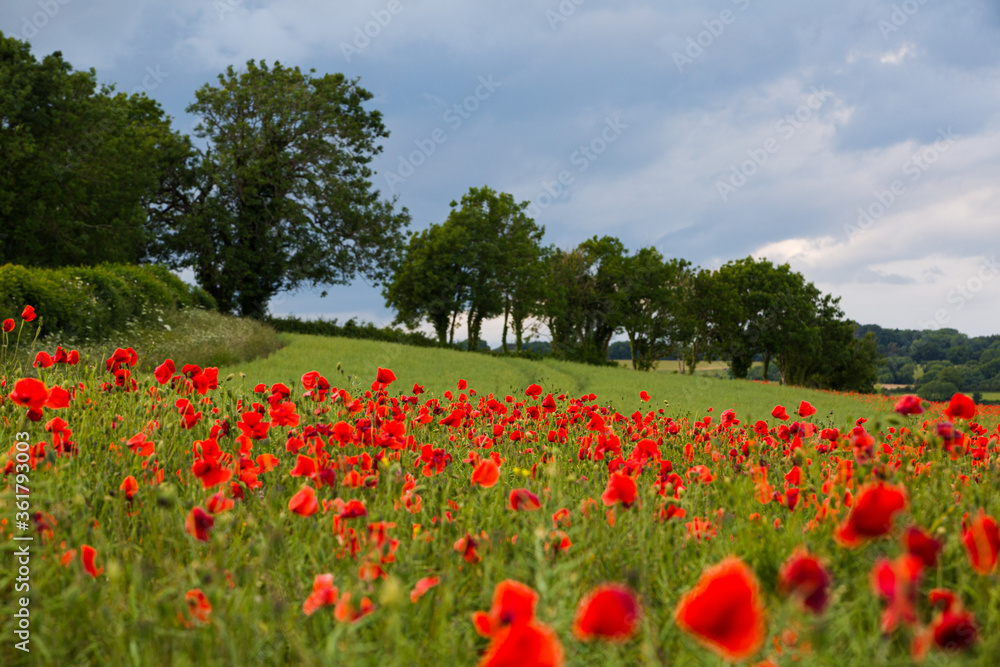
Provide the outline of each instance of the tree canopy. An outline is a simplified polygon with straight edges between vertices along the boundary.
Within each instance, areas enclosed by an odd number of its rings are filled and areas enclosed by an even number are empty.
[[[372,187],[370,161],[382,150],[379,141],[388,136],[378,111],[363,108],[373,95],[341,74],[311,75],[275,62],[272,66],[251,60],[241,73],[230,66],[214,86],[206,84],[196,92],[196,100],[187,110],[202,118],[194,133],[207,144],[177,182],[190,184],[175,215],[163,217],[160,253],[176,267],[191,266],[201,286],[214,297],[223,311],[258,317],[265,315],[268,300],[278,292],[306,285],[347,284],[358,275],[376,282],[387,278],[410,215],[405,209],[394,211],[395,200],[387,201]]]
[[[168,207],[173,173],[192,155],[189,139],[170,128],[170,120],[156,102],[141,94],[116,93],[111,86],[98,87],[95,70],[74,71],[58,51],[38,61],[32,56],[29,43],[0,34],[0,264],[10,262],[30,266],[96,265],[105,262],[139,263],[147,258],[156,237],[150,221],[158,212]]]

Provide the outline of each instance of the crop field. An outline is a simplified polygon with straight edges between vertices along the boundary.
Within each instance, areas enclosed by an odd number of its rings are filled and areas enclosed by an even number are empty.
[[[0,524],[2,615],[0,665],[719,665],[996,664],[1000,649],[1000,534],[1000,409],[957,396],[948,405],[825,392],[768,384],[489,356],[344,339],[282,334],[283,348],[265,358],[215,369],[189,365],[184,358],[142,360],[145,351],[122,348],[76,360],[71,351],[46,349],[33,365],[9,364],[3,370]]]

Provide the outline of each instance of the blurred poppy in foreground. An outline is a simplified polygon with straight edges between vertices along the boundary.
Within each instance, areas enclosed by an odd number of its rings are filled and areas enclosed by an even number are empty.
[[[757,579],[747,565],[737,557],[728,557],[718,564],[704,571],[694,588],[682,597],[674,613],[675,621],[679,627],[715,653],[729,660],[740,660],[750,657],[760,649],[765,639],[766,625]]]
[[[96,555],[96,551],[92,546],[84,544],[81,548],[81,562],[85,570],[91,577],[95,578],[101,575],[105,570],[104,566],[97,570],[94,563]]]
[[[993,516],[985,515],[981,507],[977,516],[967,528],[963,518],[963,528],[962,541],[964,545],[970,562],[974,570],[981,575],[988,575],[996,569],[1000,555],[1000,532],[997,521]]]
[[[860,545],[863,540],[883,536],[892,530],[894,515],[905,508],[907,503],[905,489],[881,482],[863,486],[854,498],[850,513],[845,521],[836,529],[835,538],[841,546],[851,548]]]
[[[831,574],[819,559],[804,550],[800,549],[793,553],[780,568],[778,578],[780,591],[785,595],[792,595],[799,599],[804,607],[816,614],[822,613],[828,605],[830,596]]]
[[[573,628],[574,635],[581,640],[604,639],[622,641],[631,637],[636,631],[640,615],[640,606],[633,591],[622,585],[604,585],[595,589],[581,600],[578,606]]]

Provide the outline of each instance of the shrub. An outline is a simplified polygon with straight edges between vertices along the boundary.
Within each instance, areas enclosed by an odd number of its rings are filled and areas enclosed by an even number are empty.
[[[7,317],[19,313],[25,304],[33,305],[40,314],[43,322],[42,336],[57,334],[62,338],[74,340],[104,340],[113,332],[122,331],[131,325],[157,321],[165,313],[191,307],[214,307],[213,301],[203,290],[191,288],[162,266],[139,266],[104,264],[92,267],[29,268],[8,264],[0,267],[0,313]]]

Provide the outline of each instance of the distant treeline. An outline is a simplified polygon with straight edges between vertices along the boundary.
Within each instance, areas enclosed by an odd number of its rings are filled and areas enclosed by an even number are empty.
[[[855,391],[874,391],[878,361],[875,340],[855,337],[855,323],[845,319],[836,298],[824,294],[786,264],[777,266],[764,259],[748,258],[729,262],[716,270],[697,269],[684,259],[664,258],[656,248],[646,247],[629,254],[621,240],[609,236],[593,237],[568,250],[542,245],[544,229],[525,214],[529,202],[516,203],[511,195],[474,187],[453,207],[446,221],[411,235],[383,291],[387,306],[396,312],[395,322],[413,330],[424,321],[433,327],[439,344],[453,344],[458,321],[464,320],[472,349],[478,349],[483,320],[503,317],[502,351],[508,350],[508,331],[514,331],[514,351],[522,351],[529,321],[541,323],[547,330],[552,356],[599,365],[608,361],[613,336],[623,334],[628,340],[629,357],[635,369],[649,370],[665,355],[681,360],[691,374],[701,359],[725,359],[734,378],[746,378],[755,358],[762,359],[764,377],[775,367],[780,381],[791,384]]]
[[[878,370],[878,381],[883,384],[913,385],[919,395],[930,400],[945,400],[958,391],[971,394],[1000,391],[1000,335],[970,337],[953,329],[926,330],[922,331],[910,330],[885,329],[876,325],[858,326],[857,336],[873,335],[878,351],[884,358],[884,363]]]

